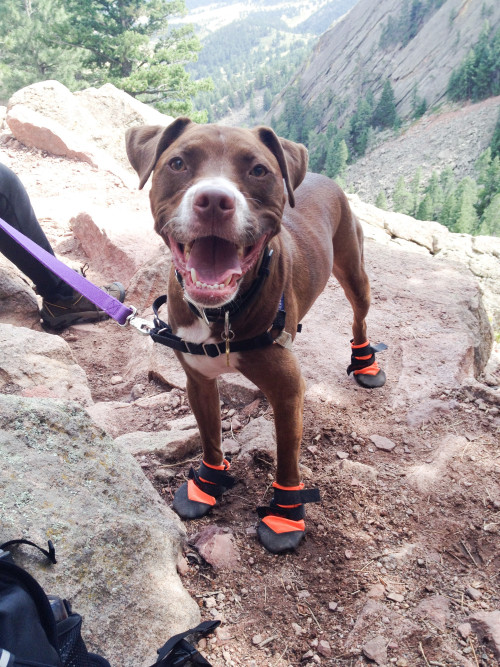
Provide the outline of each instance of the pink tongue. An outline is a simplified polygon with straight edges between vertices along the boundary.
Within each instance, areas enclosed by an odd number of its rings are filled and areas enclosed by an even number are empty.
[[[216,237],[210,236],[200,238],[195,240],[192,246],[187,266],[188,270],[195,269],[199,280],[208,284],[215,284],[222,283],[230,276],[235,273],[242,274],[241,264],[237,252],[237,248],[234,244]]]

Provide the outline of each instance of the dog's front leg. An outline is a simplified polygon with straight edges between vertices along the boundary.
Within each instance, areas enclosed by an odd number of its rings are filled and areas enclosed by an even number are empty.
[[[216,379],[207,378],[190,368],[187,364],[183,363],[187,378],[187,395],[199,428],[203,451],[203,460],[197,472],[191,467],[190,474],[190,479],[177,490],[174,497],[173,508],[184,519],[194,519],[203,516],[209,512],[223,493],[234,485],[235,479],[226,472],[229,468],[229,462],[224,459],[221,447],[222,438],[219,393]]]
[[[261,520],[258,527],[258,535],[261,542],[269,551],[276,553],[297,547],[305,533],[305,512],[304,503],[319,501],[319,491],[315,489],[306,490],[300,481],[299,464],[299,456],[303,426],[303,406],[305,385],[297,359],[291,351],[275,345],[245,358],[239,366],[240,371],[259,387],[265,394],[273,409],[277,442],[277,469],[276,480],[273,484],[274,494],[269,507],[257,508]]]
[[[223,456],[221,446],[222,434],[219,391],[216,379],[208,379],[189,368],[186,370],[187,380],[187,394],[190,405],[198,425],[203,451],[203,460],[210,465],[219,466],[223,464]]]

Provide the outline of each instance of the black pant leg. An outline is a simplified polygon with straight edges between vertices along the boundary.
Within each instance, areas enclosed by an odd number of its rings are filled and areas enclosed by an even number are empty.
[[[19,178],[8,168],[0,162],[0,217],[16,229],[53,255],[55,255],[35,215],[28,195]],[[73,289],[43,265],[2,230],[0,230],[0,251],[26,275],[30,278],[37,288],[38,293],[45,298],[55,298],[59,296],[68,296],[73,293]]]

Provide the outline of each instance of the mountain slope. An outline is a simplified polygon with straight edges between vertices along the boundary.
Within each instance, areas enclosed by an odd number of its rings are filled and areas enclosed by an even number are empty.
[[[332,98],[345,103],[340,119],[345,120],[354,109],[358,99],[370,91],[377,97],[381,92],[386,79],[390,79],[394,90],[398,114],[403,117],[410,116],[415,89],[431,108],[444,100],[450,74],[460,63],[477,40],[486,19],[494,29],[500,25],[500,3],[495,0],[448,0],[435,2],[434,12],[429,12],[412,26],[417,33],[409,39],[387,44],[382,48],[380,44],[389,20],[396,24],[401,18],[401,13],[408,4],[397,0],[360,0],[347,15],[323,35],[311,56],[294,78],[293,84],[297,86],[305,103],[310,104],[323,98],[321,125],[323,129],[331,121],[334,113]],[[268,115],[278,117],[283,108],[284,91],[275,102]],[[328,90],[328,97],[322,94]]]
[[[500,95],[475,104],[470,104],[459,108],[451,107],[438,114],[427,115],[412,124],[405,132],[391,137],[374,147],[348,168],[345,177],[350,189],[355,192],[366,202],[375,203],[378,194],[383,190],[389,202],[398,180],[402,175],[408,187],[420,166],[422,181],[427,182],[433,170],[440,172],[449,166],[458,180],[468,177],[477,178],[475,167],[477,159],[490,143],[500,110]]]

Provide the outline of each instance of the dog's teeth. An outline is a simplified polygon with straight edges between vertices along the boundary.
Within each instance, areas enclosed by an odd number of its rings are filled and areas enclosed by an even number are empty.
[[[196,281],[196,285],[197,287],[201,287],[202,285],[203,284],[199,281]]]
[[[229,276],[224,283],[223,287],[224,286],[228,286],[231,281],[232,277],[233,276]]]
[[[191,275],[192,281],[193,283],[197,283],[197,276],[196,271],[193,267],[191,270]]]
[[[223,289],[224,288],[224,284],[222,283],[218,285],[219,289]]]

